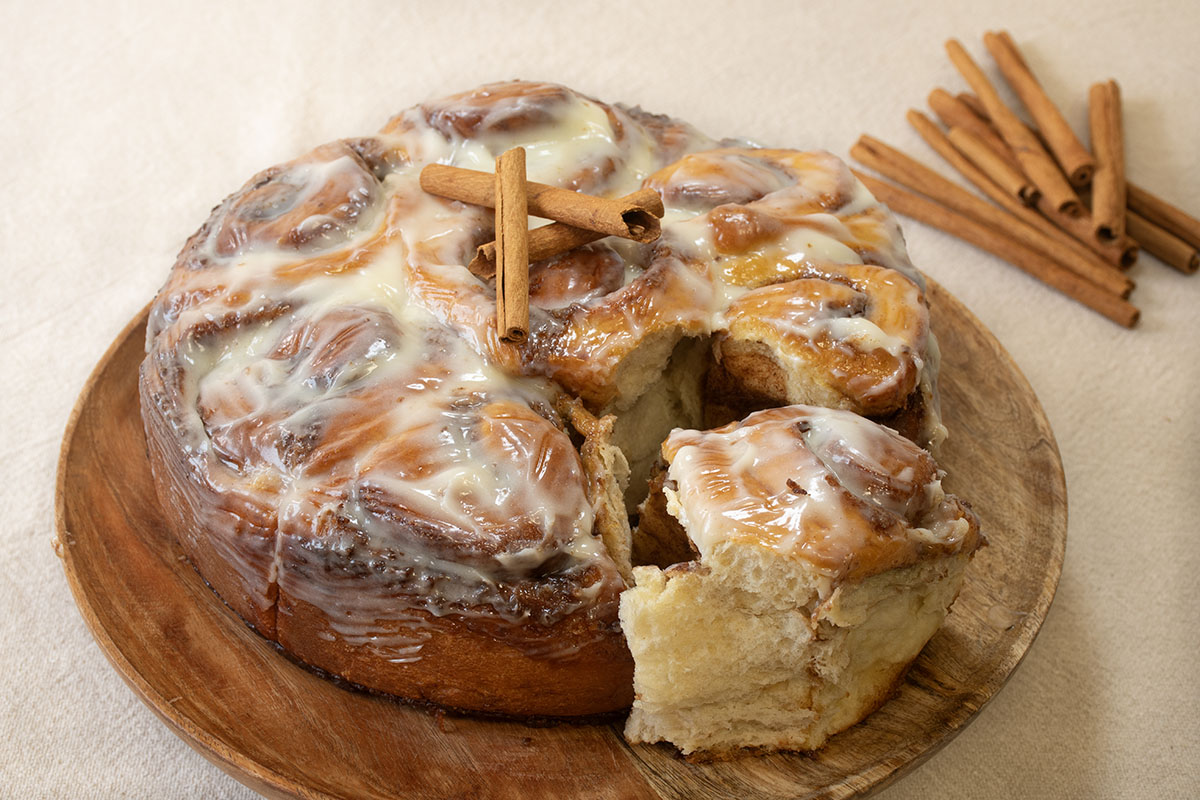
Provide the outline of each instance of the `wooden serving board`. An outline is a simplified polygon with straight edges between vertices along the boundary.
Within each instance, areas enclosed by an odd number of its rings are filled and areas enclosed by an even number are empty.
[[[1004,684],[1031,645],[1049,608],[1061,572],[1067,521],[1064,475],[1052,432],[1030,387],[1000,345],[963,306],[933,284],[929,294],[943,358],[940,392],[950,437],[940,454],[948,488],[970,500],[991,543],[975,557],[954,611],[917,660],[902,688],[883,708],[812,755],[785,754],[706,764],[690,764],[665,745],[629,746],[621,736],[621,723],[533,728],[517,723],[436,714],[376,696],[345,690],[291,662],[249,629],[208,589],[167,532],[148,470],[136,388],[147,315],[133,320],[99,363],[81,395],[65,434],[57,479],[57,535],[69,583],[81,613],[105,654],[142,700],[191,746],[240,781],[269,796],[317,798],[736,798],[851,797],[878,789],[916,766],[950,740]]]

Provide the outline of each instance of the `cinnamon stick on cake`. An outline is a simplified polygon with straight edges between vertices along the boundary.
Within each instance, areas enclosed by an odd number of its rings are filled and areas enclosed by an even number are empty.
[[[533,229],[528,234],[528,260],[535,263],[609,236],[616,236],[644,243],[652,242],[659,237],[664,209],[661,197],[651,188],[642,189],[620,198],[610,198],[586,194],[526,180],[525,187],[529,214],[556,221],[552,224]],[[494,181],[489,173],[441,164],[432,164],[423,168],[420,177],[421,187],[431,194],[485,207],[495,205]],[[468,267],[472,273],[486,280],[495,276],[496,245],[494,241],[480,246]]]
[[[525,190],[529,214],[608,236],[617,236],[645,243],[656,240],[661,232],[660,219],[665,211],[661,199],[654,190],[642,190],[623,198],[616,199],[586,194],[531,181],[525,181]],[[494,206],[494,190],[492,176],[485,172],[438,164],[423,167],[420,177],[421,188],[432,194],[486,207]]]
[[[520,342],[527,338],[529,326],[528,291],[529,279],[528,264],[528,215],[525,185],[525,150],[519,146],[505,152],[496,160],[495,183],[495,208],[497,247],[496,295],[497,311],[497,328],[503,341]]]
[[[611,235],[616,235],[641,241],[633,235],[613,234],[560,222],[557,222],[528,231],[529,262],[536,262],[556,256]],[[592,200],[603,200],[618,217],[634,210],[661,217],[663,213],[662,199],[654,189],[645,188],[620,198],[612,199],[591,197]],[[495,273],[496,244],[493,240],[480,246],[468,267],[471,272],[484,279],[490,279]],[[573,192],[566,192],[579,197],[589,197]],[[639,233],[639,238],[649,234]],[[654,236],[658,235],[656,226]]]

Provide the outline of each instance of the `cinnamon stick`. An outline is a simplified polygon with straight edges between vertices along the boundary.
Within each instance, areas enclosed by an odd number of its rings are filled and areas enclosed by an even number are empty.
[[[980,119],[985,121],[990,129],[994,132],[994,128],[991,128],[989,115],[981,102],[977,96],[969,92],[960,92],[954,97]]]
[[[1071,235],[1113,266],[1124,269],[1136,262],[1138,251],[1137,243],[1126,234],[1111,241],[1102,241],[1096,237],[1090,214],[1081,213],[1070,215],[1062,212],[1050,203],[1043,196],[1038,199],[1037,207],[1043,214],[1065,232]],[[978,99],[968,94],[960,94],[957,98],[961,107],[969,109],[974,116],[988,126],[993,124],[986,109]],[[1004,157],[1006,152],[996,149],[997,154]],[[1027,128],[1031,135],[1037,137],[1037,132]],[[1012,164],[1020,166],[1012,156]]]
[[[528,298],[528,210],[526,198],[525,150],[519,146],[505,152],[496,160],[494,182],[495,223],[497,248],[496,296],[497,308],[497,328],[503,341],[520,342],[527,338],[529,325]]]
[[[982,140],[966,128],[950,127],[948,137],[952,144],[1003,189],[1018,198],[1026,205],[1035,205],[1040,196],[1040,190],[1018,169],[1013,166]]]
[[[1106,286],[1124,297],[1128,297],[1134,287],[1134,283],[1115,269],[1082,243],[1002,189],[957,150],[938,126],[921,112],[910,110],[906,118],[927,143],[970,182],[1015,216],[1052,239],[1073,256],[1073,263],[1090,262],[1090,267],[1071,267],[1082,276],[1097,276],[1107,273],[1108,278],[1092,280]],[[1068,265],[1067,261],[1059,257],[1060,264]]]
[[[529,262],[536,262],[568,251],[606,237],[605,233],[556,222],[528,231]],[[489,280],[495,275],[496,244],[493,240],[480,246],[467,268],[480,279]],[[654,189],[646,188],[614,200],[613,202],[645,209],[661,215],[663,206],[660,195]]]
[[[1126,234],[1108,241],[1103,241],[1095,236],[1095,226],[1091,215],[1087,213],[1071,216],[1063,213],[1039,200],[1038,207],[1040,211],[1062,229],[1087,246],[1099,255],[1107,262],[1121,269],[1127,269],[1137,262],[1138,251],[1138,243]]]
[[[1133,211],[1196,248],[1200,250],[1200,221],[1142,188],[1132,183],[1127,183],[1127,209]]]
[[[897,212],[932,226],[994,254],[1120,325],[1128,328],[1135,325],[1140,315],[1139,310],[1127,301],[1090,283],[1038,252],[965,215],[956,212],[920,195],[856,172],[857,176],[877,198]]]
[[[630,239],[644,243],[656,240],[661,232],[660,219],[664,212],[662,201],[656,192],[638,195],[639,202],[629,202],[627,198],[609,198],[585,194],[527,180],[526,185],[527,206],[531,215],[561,222],[574,227]],[[420,180],[421,188],[432,194],[490,208],[494,204],[493,177],[488,173],[440,164],[430,164],[421,171]]]
[[[560,223],[552,224],[530,230],[528,234],[529,258],[532,263],[604,238],[604,234],[573,227]],[[478,247],[475,255],[468,265],[468,270],[483,280],[489,280],[496,276],[496,264],[497,242],[493,240]]]
[[[1019,170],[1020,165],[1012,151],[991,125],[985,115],[979,113],[964,100],[974,95],[961,94],[956,97],[939,88],[932,91],[927,99],[929,106],[948,129],[959,127],[971,132],[987,144],[1008,163]]]
[[[1096,158],[1096,168],[1092,190],[1092,213],[1095,233],[1100,239],[1111,240],[1123,236],[1125,231],[1126,188],[1125,183],[1123,130],[1119,87],[1115,81],[1110,80],[1092,85],[1089,92],[1089,116],[1092,145]]]
[[[931,198],[952,210],[970,218],[1007,238],[1056,262],[1103,291],[1124,297],[1133,289],[1132,282],[1116,271],[1089,258],[1081,258],[1058,240],[1010,213],[989,203],[957,185],[914,159],[874,138],[864,134],[851,149],[851,155],[857,160],[898,183]]]
[[[1200,267],[1200,255],[1197,248],[1134,211],[1128,211],[1126,221],[1129,232],[1140,244],[1144,249],[1166,264],[1186,274],[1194,274]]]
[[[1057,107],[1048,96],[1029,68],[1011,36],[1005,31],[985,33],[984,44],[995,61],[1001,73],[1029,112],[1051,151],[1074,187],[1085,187],[1091,182],[1096,165],[1092,156],[1079,140]]]
[[[1058,258],[1063,265],[1074,264],[1073,271],[1115,291],[1123,297],[1128,297],[1134,288],[1135,283],[1117,271],[1109,260],[1102,259],[1098,253],[1005,191],[959,152],[936,124],[925,115],[911,109],[907,119],[929,146],[977,188],[1013,215],[1050,238],[1073,257],[1072,264],[1063,258]]]
[[[954,65],[981,99],[1001,137],[1012,149],[1024,171],[1037,186],[1046,200],[1057,210],[1070,216],[1082,213],[1082,205],[1057,165],[1038,140],[1011,110],[1003,102],[989,80],[958,41],[951,39],[946,44],[946,49]]]

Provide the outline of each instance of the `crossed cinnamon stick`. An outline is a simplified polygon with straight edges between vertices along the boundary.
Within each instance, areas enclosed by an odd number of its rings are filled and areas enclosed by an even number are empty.
[[[664,205],[656,190],[645,188],[620,198],[598,197],[525,180],[525,150],[515,147],[497,158],[495,175],[452,166],[435,164],[424,167],[419,178],[424,191],[446,198],[496,209],[496,240],[480,246],[468,267],[473,274],[485,280],[496,279],[498,329],[505,341],[520,342],[528,335],[528,263],[546,259],[610,235],[647,243],[659,238]],[[528,230],[528,215],[554,220],[552,224]]]

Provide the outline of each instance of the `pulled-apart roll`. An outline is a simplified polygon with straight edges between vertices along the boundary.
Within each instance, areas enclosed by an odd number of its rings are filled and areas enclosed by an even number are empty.
[[[656,536],[655,553],[691,553],[693,557],[664,568],[640,565],[633,570],[636,586],[621,595],[621,622],[635,660],[635,701],[625,732],[631,742],[669,741],[685,752],[722,756],[740,748],[815,749],[885,701],[923,646],[939,627],[962,584],[964,567],[981,542],[977,517],[959,500],[941,490],[941,473],[929,454],[889,429],[845,411],[794,406],[753,413],[743,421],[707,432],[676,430],[662,446],[667,466],[646,506],[641,535]]]
[[[593,100],[558,85],[516,82],[488,86],[405,110],[374,136],[338,141],[261,173],[220,204],[184,248],[151,310],[140,388],[151,469],[163,508],[188,557],[217,594],[255,629],[307,664],[373,690],[459,709],[519,716],[573,717],[622,711],[631,703],[633,662],[618,619],[618,604],[644,548],[630,536],[659,448],[670,429],[721,425],[757,409],[799,402],[819,403],[888,421],[923,445],[937,441],[936,356],[920,274],[910,265],[895,221],[834,156],[718,142],[675,120]],[[650,245],[607,239],[530,266],[531,335],[520,345],[500,340],[495,324],[495,286],[466,269],[478,246],[494,238],[493,211],[422,192],[419,171],[432,162],[491,171],[497,154],[524,146],[530,180],[609,197],[653,186],[666,202],[662,238]]]

